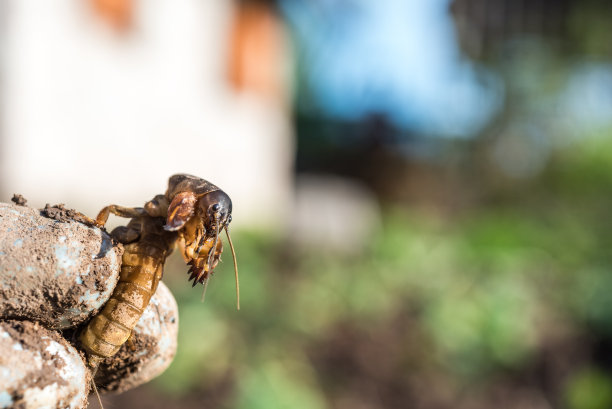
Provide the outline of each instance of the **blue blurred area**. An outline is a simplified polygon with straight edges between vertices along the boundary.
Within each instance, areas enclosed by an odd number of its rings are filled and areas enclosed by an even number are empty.
[[[449,0],[414,1],[392,0],[319,0],[306,2],[293,0],[282,0],[281,9],[291,27],[296,40],[304,84],[312,96],[298,101],[299,109],[322,111],[323,115],[342,120],[354,121],[373,113],[386,115],[395,126],[424,134],[451,137],[464,137],[476,134],[500,108],[503,97],[503,84],[494,74],[462,58],[459,52],[449,11]]]
[[[580,64],[573,70],[566,87],[560,95],[560,104],[574,125],[588,132],[610,126],[612,122],[612,65],[608,62],[589,62]]]

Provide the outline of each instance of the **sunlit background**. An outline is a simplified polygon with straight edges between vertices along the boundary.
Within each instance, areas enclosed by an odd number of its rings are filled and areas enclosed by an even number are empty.
[[[236,312],[231,262],[225,261],[210,283],[205,304],[187,282],[186,268],[178,256],[169,259],[164,278],[180,304],[179,351],[173,364],[159,379],[125,394],[105,398],[106,408],[368,409],[373,408],[462,409],[521,408],[612,409],[612,8],[603,0],[285,0],[272,1],[190,0],[1,0],[0,5],[0,195],[7,202],[13,193],[22,193],[33,207],[62,203],[91,215],[108,203],[137,206],[163,190],[172,173],[189,172],[219,184],[234,201],[233,233],[241,272],[242,310]]]

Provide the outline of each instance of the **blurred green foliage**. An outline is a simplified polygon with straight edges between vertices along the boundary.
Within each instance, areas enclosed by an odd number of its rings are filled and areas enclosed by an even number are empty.
[[[605,374],[598,370],[592,368],[588,368],[577,373],[569,379],[566,395],[568,408],[573,409],[604,409],[612,407],[612,380]]]

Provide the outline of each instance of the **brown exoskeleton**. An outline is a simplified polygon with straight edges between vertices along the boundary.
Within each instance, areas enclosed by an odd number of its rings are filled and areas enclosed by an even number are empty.
[[[110,213],[131,219],[127,226],[119,227],[112,232],[112,236],[125,245],[119,281],[112,295],[102,310],[90,322],[80,337],[83,346],[87,353],[88,363],[94,374],[102,360],[115,354],[128,339],[156,290],[162,275],[164,262],[176,244],[180,245],[183,257],[190,266],[189,273],[193,284],[202,283],[206,286],[208,280],[219,261],[223,247],[218,233],[225,229],[231,250],[235,269],[237,304],[239,310],[239,287],[235,253],[228,229],[231,220],[232,202],[226,193],[206,180],[186,174],[178,174],[170,177],[166,193],[155,197],[141,208],[130,208],[114,205],[107,206],[100,211],[96,219],[89,221],[99,227],[104,227]]]

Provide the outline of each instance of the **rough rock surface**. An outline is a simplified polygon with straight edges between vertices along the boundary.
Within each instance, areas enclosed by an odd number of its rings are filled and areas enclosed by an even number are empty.
[[[111,239],[106,232],[79,222],[80,214],[62,206],[47,206],[40,211],[25,206],[25,199],[16,195],[15,204],[0,203],[0,408],[81,408],[87,406],[87,396],[91,383],[91,374],[85,363],[85,357],[80,348],[79,334],[89,320],[109,298],[117,283],[121,266],[122,246]],[[175,299],[164,284],[160,283],[156,292],[134,330],[131,344],[124,344],[118,354],[102,363],[96,375],[96,382],[101,392],[110,391],[122,392],[149,381],[163,372],[173,360],[177,347],[178,311]]]
[[[86,369],[82,356],[56,332],[45,328],[39,324],[26,321],[10,321],[0,321],[0,408],[84,408],[87,402],[87,391],[89,387],[89,373]]]
[[[70,219],[70,212],[62,207],[48,207],[42,211],[23,206],[0,203],[0,319],[27,319],[40,322],[46,327],[60,329],[74,326],[86,320],[108,300],[118,279],[121,262],[122,246],[113,245],[112,239],[104,232]]]

